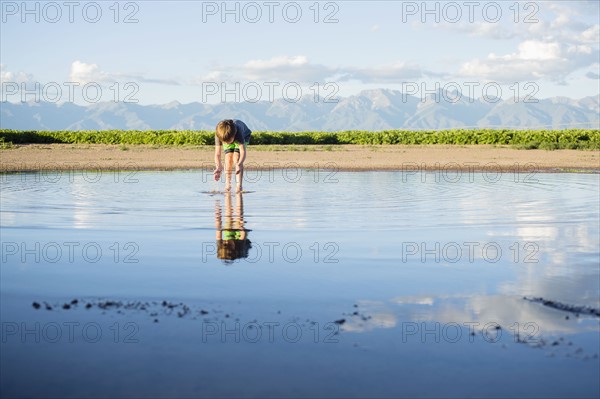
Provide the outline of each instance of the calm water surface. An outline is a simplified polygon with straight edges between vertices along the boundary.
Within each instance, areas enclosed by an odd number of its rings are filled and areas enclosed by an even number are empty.
[[[599,174],[518,174],[362,172],[350,173],[304,170],[248,171],[245,194],[212,194],[222,188],[201,172],[83,172],[3,175],[1,190],[1,316],[2,320],[1,393],[7,396],[134,396],[173,397],[221,396],[446,397],[477,396],[596,397],[600,395],[599,318],[586,312],[600,309]],[[546,305],[523,297],[551,300]]]

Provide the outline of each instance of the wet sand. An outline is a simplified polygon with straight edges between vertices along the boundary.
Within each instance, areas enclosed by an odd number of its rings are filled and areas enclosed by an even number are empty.
[[[600,172],[600,151],[557,150],[553,151],[539,150],[520,150],[508,147],[490,146],[449,146],[445,145],[425,146],[369,146],[349,145],[325,146],[250,146],[245,168],[255,169],[288,168],[292,167],[349,170],[491,170],[567,172],[576,171]],[[117,170],[164,170],[213,168],[213,146],[149,146],[42,144],[31,144],[0,150],[0,172],[20,171],[88,169]]]

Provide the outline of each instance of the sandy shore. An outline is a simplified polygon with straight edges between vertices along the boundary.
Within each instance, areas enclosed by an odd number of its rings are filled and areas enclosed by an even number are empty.
[[[341,170],[408,170],[413,169],[444,170],[486,170],[559,171],[600,171],[600,151],[558,150],[554,151],[536,150],[519,150],[507,147],[487,146],[362,146],[251,146],[248,153],[246,169],[263,169],[292,167],[313,168],[335,168]],[[40,144],[36,145],[21,145],[8,149],[0,150],[0,171],[8,172],[16,171],[90,169],[115,170],[119,169],[160,170],[213,168],[213,147],[185,146],[177,147],[101,145]]]

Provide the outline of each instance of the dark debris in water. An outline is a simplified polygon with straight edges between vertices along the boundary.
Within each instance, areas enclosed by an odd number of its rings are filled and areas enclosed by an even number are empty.
[[[367,321],[372,318],[372,316],[364,314],[363,312],[362,315],[359,311],[355,310],[350,313],[343,313],[344,316],[358,317],[363,321]],[[357,306],[356,304],[352,307],[357,308],[358,308],[358,304]],[[340,324],[342,323],[337,323]]]
[[[89,311],[96,309],[101,310],[103,314],[113,312],[119,314],[146,314],[151,322],[159,323],[159,317],[172,317],[177,316],[178,319],[185,319],[209,321],[224,321],[233,317],[237,323],[240,319],[232,312],[225,312],[221,309],[203,307],[193,308],[181,302],[177,303],[165,300],[161,301],[129,301],[98,299],[74,299],[66,302],[52,303],[37,301],[32,301],[32,307],[37,310],[44,308],[48,311],[59,309],[71,312],[81,307]],[[598,359],[598,354],[585,354],[581,348],[577,348],[574,344],[563,337],[552,339],[547,339],[539,336],[533,337],[525,335],[520,336],[517,332],[514,337],[514,343],[523,344],[533,348],[544,348],[562,351],[565,356],[587,359]],[[563,304],[555,301],[550,301],[543,298],[530,298],[524,297],[525,300],[542,304],[553,308],[578,314],[588,314],[596,316],[600,316],[599,310],[585,306],[576,306]],[[342,313],[343,317],[332,322],[338,325],[352,324],[356,321],[361,325],[373,318],[355,303],[351,312]],[[300,323],[303,327],[307,325],[316,325],[316,321],[308,319],[302,320],[298,317],[292,317],[291,322]],[[497,330],[503,329],[500,325],[496,325]],[[470,336],[476,336],[475,332],[471,331]],[[259,323],[256,319],[252,323]],[[276,312],[281,315],[281,310]],[[555,352],[549,355],[554,356]]]
[[[188,318],[195,319],[200,315],[205,316],[210,312],[202,308],[195,311],[189,306],[180,302],[177,303],[165,300],[159,302],[155,301],[150,302],[146,301],[128,301],[99,299],[95,300],[81,299],[74,299],[68,302],[51,304],[43,302],[47,311],[56,308],[60,308],[67,311],[73,311],[80,305],[87,310],[94,309],[102,310],[102,314],[109,312],[114,312],[121,315],[132,314],[129,312],[144,313],[148,314],[154,324],[159,322],[158,316],[176,316],[179,318]],[[31,305],[36,309],[40,309],[42,306],[40,302],[34,301]],[[213,313],[219,313],[216,309]]]
[[[73,311],[81,307],[87,310],[97,309],[102,311],[101,314],[107,314],[114,313],[124,315],[135,313],[136,314],[147,314],[150,319],[153,323],[159,323],[159,317],[176,317],[180,319],[185,319],[211,321],[223,321],[226,319],[234,319],[237,323],[241,319],[235,316],[235,312],[225,312],[219,308],[208,309],[205,307],[200,307],[195,309],[181,302],[172,302],[167,300],[157,301],[128,301],[104,299],[85,299],[81,298],[65,302],[51,304],[43,302],[46,310],[61,309],[68,311]],[[290,321],[301,324],[303,327],[307,324],[313,325],[318,322],[308,319],[307,318],[305,323],[301,322],[299,317],[295,317]],[[35,300],[31,305],[36,309],[42,309],[42,304]],[[334,321],[337,324],[342,324],[347,320],[342,319]],[[255,319],[251,322],[257,324],[258,320]],[[210,314],[210,318],[205,317]],[[276,312],[280,315],[281,311]]]
[[[600,317],[600,309],[594,308],[590,306],[586,306],[566,304],[561,302],[546,299],[542,297],[526,297],[526,296],[522,298],[530,302],[539,303],[545,306],[555,309],[571,313],[574,313],[577,318],[580,314],[589,315]],[[566,315],[565,319],[570,319]]]

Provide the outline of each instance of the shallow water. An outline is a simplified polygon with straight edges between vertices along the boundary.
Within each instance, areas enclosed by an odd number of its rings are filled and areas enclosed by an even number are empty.
[[[597,397],[599,393],[599,318],[584,311],[600,308],[599,174],[487,174],[463,172],[342,172],[289,169],[247,173],[246,194],[215,194],[224,188],[202,171],[156,172],[75,172],[1,175],[2,394],[8,396],[242,396],[326,396],[345,397],[386,396]],[[562,310],[523,298],[543,297],[554,304],[579,306],[575,311]],[[75,298],[78,302],[62,309]]]

